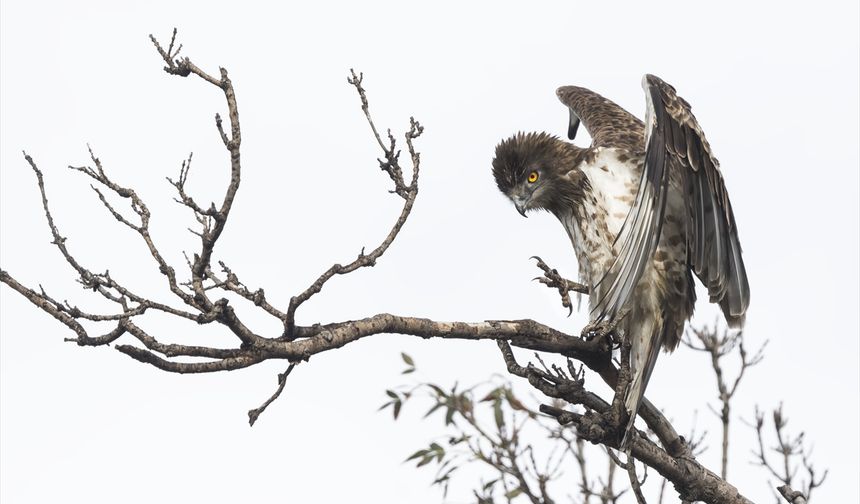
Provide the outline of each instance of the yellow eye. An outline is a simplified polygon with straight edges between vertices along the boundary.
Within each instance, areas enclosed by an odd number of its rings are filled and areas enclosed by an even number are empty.
[[[527,179],[529,183],[534,183],[538,180],[539,176],[539,175],[537,171],[533,171],[529,174]]]

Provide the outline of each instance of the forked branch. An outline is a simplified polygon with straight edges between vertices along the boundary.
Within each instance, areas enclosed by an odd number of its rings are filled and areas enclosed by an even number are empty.
[[[753,453],[755,462],[765,469],[783,485],[775,487],[781,496],[787,501],[793,504],[806,504],[811,498],[813,490],[823,484],[828,474],[828,469],[819,475],[816,471],[811,461],[812,448],[807,446],[803,431],[794,437],[785,432],[788,420],[783,411],[781,402],[779,407],[773,410],[771,415],[773,436],[777,442],[771,447],[766,447],[765,414],[756,407],[755,412],[755,422],[752,426],[756,432],[758,444]],[[805,475],[802,482],[801,491],[794,490],[792,486],[801,467]],[[768,456],[768,452],[775,452],[777,459],[776,463]]]
[[[393,191],[405,201],[398,217],[388,234],[380,245],[367,254],[363,247],[355,260],[345,265],[334,264],[315,280],[309,287],[299,294],[291,298],[286,314],[284,337],[291,339],[295,339],[295,314],[297,309],[314,295],[320,292],[326,282],[336,275],[344,275],[363,267],[374,266],[379,258],[385,253],[399,233],[409,216],[418,193],[418,179],[420,167],[420,155],[415,149],[413,141],[423,133],[423,127],[414,118],[410,118],[410,128],[405,134],[405,139],[412,163],[412,175],[410,183],[406,184],[399,161],[400,151],[396,149],[396,140],[388,129],[388,145],[383,143],[370,113],[366,91],[362,85],[363,74],[356,74],[354,70],[350,70],[351,75],[348,79],[348,83],[354,86],[359,95],[364,113],[376,140],[384,154],[384,158],[378,160],[382,170],[386,172],[394,183]]]
[[[727,478],[728,460],[729,434],[731,418],[731,402],[748,368],[755,366],[762,361],[767,342],[766,340],[754,354],[750,355],[744,344],[744,334],[742,330],[732,331],[725,329],[719,332],[716,322],[713,327],[690,328],[684,335],[682,341],[685,346],[694,350],[706,353],[710,356],[711,364],[716,377],[718,393],[718,397],[721,403],[721,408],[719,412],[709,405],[712,412],[720,418],[722,425],[722,449],[721,474],[722,478]],[[733,380],[727,380],[724,370],[723,358],[734,353],[736,348],[739,359],[739,369]]]

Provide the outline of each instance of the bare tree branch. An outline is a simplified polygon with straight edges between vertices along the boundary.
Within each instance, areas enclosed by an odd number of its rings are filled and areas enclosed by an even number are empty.
[[[176,30],[174,30],[168,51],[164,51],[153,35],[149,37],[167,65],[164,70],[170,74],[186,77],[192,73],[222,90],[227,104],[230,123],[230,134],[229,139],[224,131],[220,114],[215,115],[216,127],[229,154],[231,175],[221,206],[216,211],[214,203],[209,211],[198,212],[198,206],[184,194],[184,181],[190,168],[191,156],[183,167],[180,177],[180,183],[175,184],[184,203],[197,213],[203,213],[215,223],[211,226],[205,226],[201,236],[201,251],[195,254],[191,270],[192,277],[191,284],[194,294],[194,304],[202,311],[211,313],[216,312],[215,318],[225,325],[246,345],[252,345],[260,338],[243,325],[233,310],[224,303],[224,308],[219,310],[216,303],[209,298],[203,284],[207,279],[206,272],[210,267],[212,254],[217,241],[224,230],[241,181],[241,133],[238,108],[234,89],[226,69],[220,67],[220,79],[211,76],[192,63],[189,58],[177,59],[169,52],[175,41]]]
[[[287,378],[295,367],[297,363],[291,363],[288,367],[285,372],[278,375],[278,387],[273,395],[269,398],[259,407],[248,412],[249,419],[249,423],[252,427],[259,417],[272,402],[280,396],[285,386]]]
[[[787,484],[777,487],[777,488],[781,495],[785,500],[791,504],[807,504],[807,500],[801,492],[794,490]]]
[[[744,347],[743,331],[737,331],[731,332],[726,328],[720,334],[715,323],[713,328],[705,327],[688,329],[681,341],[689,348],[710,354],[711,364],[716,376],[718,392],[718,397],[722,404],[720,413],[715,412],[722,422],[722,445],[721,476],[727,478],[728,462],[729,430],[731,417],[730,412],[731,400],[734,396],[747,369],[759,364],[763,358],[763,352],[767,345],[766,340],[751,358]],[[735,348],[739,348],[740,368],[730,387],[727,384],[721,362],[722,357],[730,354]],[[701,345],[694,343],[690,334],[693,334]]]
[[[644,484],[644,478],[641,482],[638,478],[635,467],[635,462],[632,457],[628,457],[628,460],[626,464],[626,468],[630,483],[638,504],[648,504],[642,492],[641,484]]]
[[[792,503],[809,501],[813,490],[823,484],[828,474],[828,469],[818,478],[810,459],[812,449],[805,446],[805,436],[803,432],[793,437],[784,432],[789,419],[784,415],[782,402],[779,407],[773,410],[771,415],[774,435],[778,444],[769,449],[777,454],[781,459],[781,467],[777,467],[767,456],[764,428],[765,424],[765,415],[756,406],[755,413],[755,422],[752,426],[756,431],[758,446],[753,452],[756,463],[767,470],[774,477],[783,484],[777,488],[784,498]],[[800,467],[806,472],[807,477],[803,483],[803,492],[795,492],[791,486]],[[801,463],[795,462],[798,457]]]
[[[389,141],[388,147],[383,142],[371,117],[366,91],[362,86],[363,74],[356,74],[354,70],[350,70],[351,74],[347,82],[354,86],[358,93],[362,104],[362,109],[377,141],[384,154],[384,159],[379,160],[381,169],[387,173],[394,183],[394,193],[404,199],[404,205],[399,216],[383,242],[367,255],[363,247],[357,258],[347,265],[335,264],[328,269],[304,291],[291,299],[286,314],[285,336],[289,338],[295,337],[295,313],[299,306],[321,290],[325,283],[335,275],[347,274],[360,268],[374,265],[390,246],[399,233],[410,214],[418,193],[418,178],[420,166],[420,155],[414,149],[413,141],[423,133],[423,126],[410,117],[410,127],[405,136],[412,163],[412,181],[407,185],[403,177],[403,172],[399,162],[400,151],[396,150],[396,142],[389,129],[388,135]]]

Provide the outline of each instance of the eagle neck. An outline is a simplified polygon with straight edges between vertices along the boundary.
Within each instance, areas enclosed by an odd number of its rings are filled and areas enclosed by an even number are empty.
[[[549,210],[560,220],[564,219],[569,214],[573,212],[575,218],[580,219],[583,215],[583,205],[588,198],[592,197],[592,190],[590,182],[582,168],[584,164],[592,162],[596,151],[592,149],[584,149],[567,142],[559,141],[562,161],[558,165],[559,173],[556,182],[556,196]]]

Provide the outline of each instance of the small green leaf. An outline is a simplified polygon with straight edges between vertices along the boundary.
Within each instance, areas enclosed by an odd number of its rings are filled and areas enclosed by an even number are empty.
[[[453,417],[455,412],[455,408],[449,407],[446,413],[445,421],[445,425],[449,425],[449,424],[453,423]]]
[[[493,405],[494,411],[495,421],[498,428],[501,429],[504,425],[504,418],[501,406],[501,401],[496,401]]]
[[[420,460],[416,466],[417,467],[421,467],[427,464],[433,460],[434,456],[433,454],[429,454],[424,456],[421,461]]]
[[[413,359],[407,354],[403,352],[402,351],[401,356],[403,360],[408,366],[413,367],[415,366]]]
[[[423,449],[417,451],[408,457],[405,461],[409,461],[425,455],[428,451],[429,450]]]
[[[394,391],[390,390],[386,390],[385,393],[390,397],[393,399],[398,399],[398,396]]]
[[[402,401],[398,400],[394,402],[393,410],[393,414],[395,421],[398,417],[402,406]]]
[[[496,479],[495,479],[488,482],[483,485],[483,490],[485,491],[491,488],[500,480]]]
[[[447,393],[442,389],[438,386],[434,384],[426,384],[436,392],[437,396],[442,398],[447,397]]]
[[[523,491],[522,487],[518,487],[504,494],[507,499],[512,499],[518,496],[523,493]]]
[[[501,389],[497,388],[488,393],[485,397],[480,400],[479,402],[487,402],[500,399],[499,398],[499,394],[500,390]]]
[[[412,367],[410,368],[408,368],[401,372],[403,373],[400,374],[409,374],[414,372],[416,368]]]
[[[466,396],[461,396],[462,402],[460,408],[462,412],[466,413],[470,413],[473,409],[472,402],[470,398]]]
[[[452,473],[458,469],[456,466],[451,468],[443,474],[436,479],[433,483],[438,484],[449,480],[451,476]]]
[[[437,462],[441,462],[445,455],[445,448],[434,442],[430,444],[430,450],[434,453],[431,456],[435,455],[437,459]]]
[[[384,409],[393,403],[393,401],[389,401],[379,407],[377,411],[380,411]]]
[[[513,409],[521,411],[527,411],[527,408],[515,397],[510,389],[505,389],[504,393],[507,400]]]
[[[443,462],[438,469],[437,474],[442,474],[446,467],[447,467],[453,463],[454,459],[448,459]],[[453,466],[453,469],[449,469],[448,473],[449,472],[454,469],[456,469],[456,466]]]
[[[443,406],[444,406],[444,403],[440,402],[439,402],[431,408],[424,416],[424,418],[426,418],[432,414],[434,412]]]

